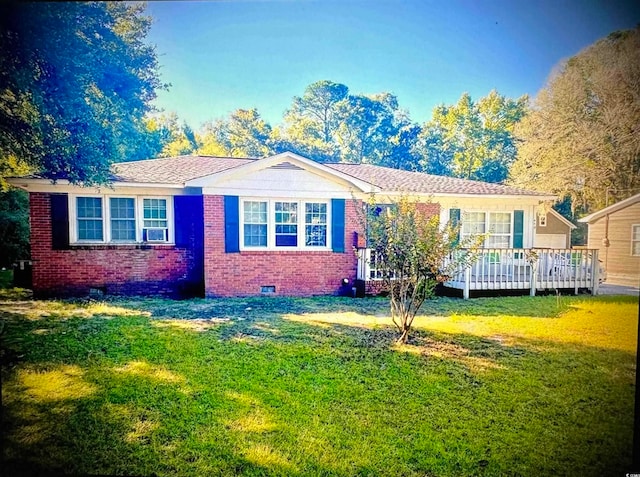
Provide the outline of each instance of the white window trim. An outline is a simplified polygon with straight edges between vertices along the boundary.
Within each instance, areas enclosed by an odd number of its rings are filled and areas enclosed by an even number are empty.
[[[239,239],[241,251],[332,251],[331,234],[331,200],[325,199],[301,198],[303,199],[285,198],[244,197],[240,199],[239,222]],[[244,206],[245,202],[267,202],[267,246],[245,246],[244,241]],[[275,246],[275,202],[294,202],[298,204],[297,241],[298,245],[294,247],[290,246]],[[305,203],[321,203],[326,204],[327,210],[327,226],[326,246],[305,246]]]
[[[69,194],[68,198],[69,212],[69,230],[70,244],[75,245],[93,245],[97,244],[120,245],[142,244],[165,245],[175,245],[175,238],[173,208],[173,200],[171,196],[133,195],[117,195],[113,194],[109,195],[87,194]],[[100,198],[102,202],[103,241],[89,240],[79,240],[77,226],[77,198],[82,197]],[[136,241],[112,241],[111,236],[110,198],[121,198],[134,199],[136,230]],[[162,199],[166,200],[167,208],[167,242],[142,242],[142,231],[144,222],[143,213],[143,199]]]
[[[634,240],[634,230],[636,227],[640,228],[640,224],[632,224],[631,227],[631,248],[630,253],[632,257],[640,257],[640,254],[634,254],[634,242],[640,242],[640,239]]]
[[[514,211],[504,210],[469,209],[462,209],[460,213],[460,220],[464,225],[464,213],[485,213],[485,235],[489,236],[490,235],[504,236],[508,235],[503,233],[497,234],[492,234],[490,231],[490,227],[489,218],[490,214],[510,214],[509,244],[509,246],[505,248],[513,248],[514,232]],[[463,234],[461,227],[460,232],[460,238],[471,236],[476,234]],[[492,249],[497,247],[486,247],[486,238],[481,247]]]

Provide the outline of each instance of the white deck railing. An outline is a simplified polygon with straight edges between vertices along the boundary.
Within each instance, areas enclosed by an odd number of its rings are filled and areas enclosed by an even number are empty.
[[[580,289],[587,289],[596,295],[600,279],[600,269],[597,250],[587,249],[482,249],[475,262],[468,267],[459,266],[451,274],[445,286],[463,290],[463,296],[468,299],[470,291],[483,290],[506,290],[529,289],[531,295],[535,295],[536,290],[555,289],[574,289],[575,293]],[[367,281],[382,280],[382,272],[377,266],[377,261],[370,249],[358,249],[358,278]]]

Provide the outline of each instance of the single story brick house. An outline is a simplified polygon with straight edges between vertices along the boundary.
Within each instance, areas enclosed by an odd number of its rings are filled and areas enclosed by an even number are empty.
[[[366,164],[321,164],[289,152],[261,159],[196,156],[182,156],[115,164],[110,187],[79,187],[62,180],[54,182],[35,176],[8,179],[11,184],[29,191],[34,292],[38,295],[83,295],[94,289],[116,294],[154,294],[220,296],[245,296],[267,294],[298,296],[338,293],[357,278],[358,259],[354,249],[363,243],[362,209],[371,192],[382,202],[407,194],[422,202],[426,214],[439,214],[443,222],[462,217],[462,234],[488,232],[487,248],[533,248],[539,210],[554,196],[508,186],[405,171]]]
[[[640,286],[640,193],[609,206],[585,217],[579,221],[588,224],[588,248],[599,249],[599,256],[607,273],[607,282],[612,284],[636,286]]]

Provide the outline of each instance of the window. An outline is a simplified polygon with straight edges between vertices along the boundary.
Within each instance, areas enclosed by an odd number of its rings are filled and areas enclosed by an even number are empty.
[[[632,225],[631,254],[633,256],[640,256],[640,224]]]
[[[511,213],[488,213],[488,231],[490,235],[487,238],[485,242],[485,247],[490,248],[509,248],[511,241]]]
[[[286,246],[295,247],[298,243],[297,238],[298,228],[297,224],[298,220],[298,202],[275,202],[275,244],[277,247]]]
[[[172,239],[170,221],[172,210],[171,206],[172,202],[167,198],[129,197],[106,196],[102,197],[86,197],[78,196],[71,199],[70,204],[70,236],[74,242],[123,243],[140,241],[151,242],[168,242]]]
[[[103,222],[102,199],[98,197],[78,197],[76,203],[77,225],[77,237],[78,241],[103,241]]]
[[[243,216],[244,220],[244,247],[267,247],[267,202],[251,201],[246,201],[244,204]]]
[[[465,238],[476,235],[487,234],[484,244],[484,248],[509,248],[511,245],[511,230],[512,214],[509,212],[464,212],[462,221],[461,236]]]
[[[146,198],[143,201],[143,240],[151,242],[162,242],[167,241],[168,237],[167,214],[167,203],[166,199]]]
[[[251,200],[241,200],[240,242],[243,249],[310,248],[323,248],[329,246],[329,228],[330,218],[328,213],[329,207],[328,202],[281,200]]]
[[[116,241],[136,241],[135,203],[134,198],[110,198],[110,205],[111,229],[111,240]]]
[[[327,203],[305,203],[305,246],[319,246],[323,247],[327,245]]]

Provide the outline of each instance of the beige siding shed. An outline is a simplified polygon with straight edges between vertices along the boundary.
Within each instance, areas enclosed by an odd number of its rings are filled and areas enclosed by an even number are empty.
[[[599,256],[607,273],[607,283],[636,286],[640,285],[640,193],[579,220],[588,224],[588,248],[599,248]]]

